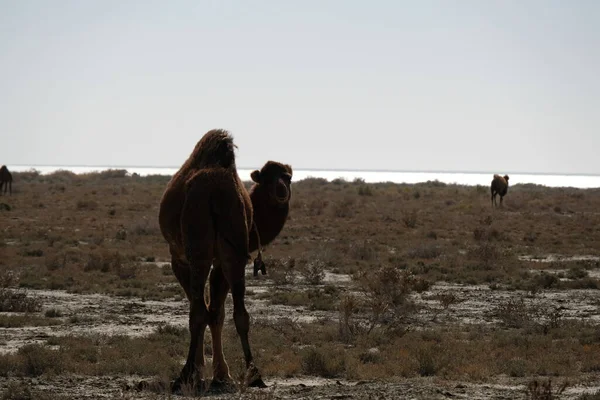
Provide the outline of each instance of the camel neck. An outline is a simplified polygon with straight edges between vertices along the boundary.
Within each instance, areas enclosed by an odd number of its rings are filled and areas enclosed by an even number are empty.
[[[288,203],[285,206],[275,205],[269,202],[269,194],[261,190],[253,190],[250,195],[253,206],[253,218],[259,234],[260,239],[260,243],[263,247],[272,242],[281,231],[287,219],[289,208]],[[250,251],[254,251],[258,249],[258,241],[254,229],[250,230]]]

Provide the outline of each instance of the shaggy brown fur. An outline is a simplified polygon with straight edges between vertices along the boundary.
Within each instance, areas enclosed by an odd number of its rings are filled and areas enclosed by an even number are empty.
[[[159,221],[162,234],[169,244],[173,271],[184,290],[190,302],[189,326],[191,338],[187,360],[178,379],[171,386],[175,391],[184,383],[197,385],[203,381],[204,353],[204,332],[208,324],[212,335],[213,359],[213,384],[231,381],[228,366],[224,358],[222,347],[222,329],[224,321],[224,303],[229,289],[233,298],[235,326],[241,341],[246,363],[246,384],[250,386],[266,387],[254,363],[248,339],[249,317],[244,304],[245,284],[245,267],[251,252],[272,241],[281,230],[287,217],[291,192],[291,170],[289,166],[269,161],[260,171],[254,171],[251,178],[256,182],[248,195],[236,171],[233,139],[226,130],[211,130],[203,136],[188,159],[169,182],[160,204]],[[207,278],[210,283],[210,299],[207,306],[204,299],[204,288]]]
[[[2,189],[4,186],[4,194],[6,194],[8,188],[9,194],[12,195],[12,183],[13,179],[11,174],[8,169],[5,165],[2,165],[2,167],[0,167],[0,196],[2,193]]]
[[[497,206],[496,195],[500,195],[500,206],[502,206],[503,201],[503,197],[507,194],[508,188],[508,183],[509,177],[508,175],[502,176],[495,174],[491,183],[491,197],[492,207]]]

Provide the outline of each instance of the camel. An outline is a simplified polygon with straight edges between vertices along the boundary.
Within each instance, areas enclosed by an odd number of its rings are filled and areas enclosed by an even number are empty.
[[[507,175],[502,176],[495,174],[491,183],[491,195],[492,207],[497,206],[496,195],[500,195],[500,206],[502,206],[503,201],[503,197],[507,194],[508,188],[508,184],[509,176]]]
[[[2,189],[4,185],[4,194],[6,194],[8,188],[9,194],[12,195],[12,179],[13,181],[12,175],[9,171],[5,164],[1,166],[3,167],[0,167],[0,196],[2,193]]]
[[[233,301],[233,319],[243,350],[246,366],[245,385],[257,387],[266,387],[254,362],[248,338],[249,328],[249,315],[244,305],[245,285],[245,267],[251,252],[258,250],[259,254],[255,263],[255,276],[258,268],[264,270],[260,256],[261,247],[269,243],[280,233],[287,219],[291,194],[292,169],[289,165],[268,161],[261,169],[252,172],[251,177],[254,183],[249,192],[245,188],[236,170],[233,139],[228,131],[217,129],[208,132],[202,137],[187,160],[169,182],[160,203],[159,220],[160,229],[169,246],[173,272],[183,288],[190,303],[189,326],[191,338],[186,362],[178,378],[170,384],[172,391],[177,391],[185,384],[197,388],[204,384],[204,333],[208,324],[212,338],[213,374],[211,385],[227,384],[233,382],[222,350],[222,330],[224,322],[224,302],[230,289]],[[208,278],[210,291],[208,305],[204,299],[204,288]]]

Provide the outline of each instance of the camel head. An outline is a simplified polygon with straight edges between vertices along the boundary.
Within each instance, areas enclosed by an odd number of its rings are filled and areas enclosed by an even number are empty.
[[[290,165],[280,163],[272,161],[268,161],[262,168],[260,171],[256,170],[251,173],[251,178],[256,184],[252,191],[260,190],[269,194],[269,203],[282,207],[287,206],[291,198],[291,189],[292,169]]]
[[[508,183],[509,177],[508,175],[504,175],[504,178]]]

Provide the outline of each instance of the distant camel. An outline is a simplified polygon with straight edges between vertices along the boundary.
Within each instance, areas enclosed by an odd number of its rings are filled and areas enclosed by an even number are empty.
[[[496,195],[500,195],[500,206],[502,206],[503,201],[503,197],[507,194],[508,188],[508,184],[509,176],[507,175],[502,176],[495,174],[491,183],[491,195],[492,207],[497,206]]]
[[[7,167],[3,164],[1,168],[0,166],[0,196],[2,193],[2,188],[4,185],[4,194],[6,194],[8,188],[9,194],[12,195],[12,179],[13,181],[12,175],[9,171]]]
[[[169,182],[161,200],[159,215],[159,222],[162,233],[169,245],[173,272],[183,288],[190,303],[189,326],[191,338],[187,359],[179,377],[170,386],[174,392],[184,384],[190,384],[196,387],[203,384],[204,350],[204,332],[208,324],[212,337],[213,373],[212,385],[231,382],[228,366],[223,355],[222,342],[222,331],[224,320],[224,303],[228,292],[231,288],[234,309],[233,316],[237,332],[240,337],[246,364],[246,386],[266,387],[254,363],[248,338],[249,328],[249,315],[244,305],[245,285],[245,267],[252,251],[259,250],[258,261],[260,265],[260,246],[269,243],[279,234],[287,219],[291,190],[292,171],[291,166],[270,161],[266,163],[260,171],[254,170],[250,176],[255,183],[248,194],[236,170],[233,138],[226,130],[211,130],[202,137],[187,160]],[[208,277],[210,284],[210,302],[206,304],[204,298],[204,287]]]

